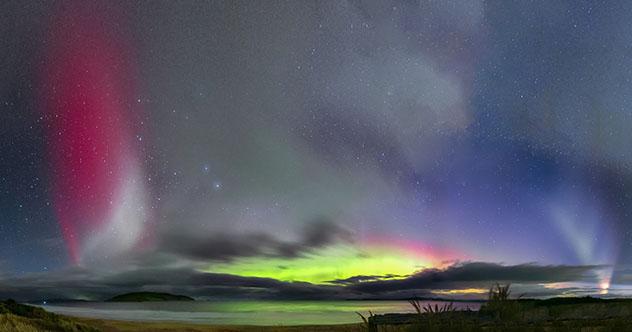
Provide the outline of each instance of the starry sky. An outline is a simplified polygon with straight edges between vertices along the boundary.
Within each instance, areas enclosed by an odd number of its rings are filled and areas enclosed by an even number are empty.
[[[125,290],[169,290],[202,297],[321,298],[390,298],[415,295],[477,297],[494,281],[511,282],[529,297],[568,294],[627,295],[632,288],[632,152],[628,134],[632,128],[632,3],[624,1],[453,1],[226,1],[82,2],[6,1],[0,4],[0,74],[0,295],[24,299],[55,297],[97,299]]]

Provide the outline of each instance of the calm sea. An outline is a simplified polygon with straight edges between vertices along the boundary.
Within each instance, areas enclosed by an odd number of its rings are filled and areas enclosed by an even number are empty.
[[[93,302],[42,305],[46,310],[65,315],[106,319],[138,321],[174,321],[192,323],[222,325],[294,325],[358,323],[360,319],[356,312],[360,312],[366,315],[369,310],[375,313],[398,313],[413,312],[412,307],[405,301],[221,301],[197,301],[195,302],[153,302],[131,303]],[[460,309],[469,308],[476,311],[481,303],[471,302],[455,302],[454,306]],[[442,305],[446,302],[428,301],[424,303]]]

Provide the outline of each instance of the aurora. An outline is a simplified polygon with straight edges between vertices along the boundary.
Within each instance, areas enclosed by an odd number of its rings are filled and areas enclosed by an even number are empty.
[[[3,81],[0,85],[1,128],[0,161],[0,298],[34,301],[57,299],[101,301],[122,293],[169,292],[201,300],[398,300],[411,298],[482,299],[494,283],[511,283],[515,294],[536,298],[560,296],[629,296],[632,262],[632,151],[629,147],[632,59],[628,57],[632,4],[542,2],[430,1],[408,2],[356,1],[314,2],[180,1],[176,2],[18,1],[2,5]]]
[[[86,259],[96,259],[94,254],[108,255],[132,249],[142,235],[147,216],[146,188],[144,172],[140,165],[139,152],[140,146],[134,136],[142,134],[142,129],[135,120],[142,111],[142,106],[129,103],[134,97],[135,82],[129,71],[135,70],[131,54],[121,37],[113,38],[106,22],[105,13],[96,13],[88,5],[74,4],[60,9],[51,24],[49,49],[45,49],[41,84],[43,113],[42,117],[47,123],[46,133],[47,151],[51,166],[51,199],[71,262],[78,263]]]
[[[396,241],[389,243],[382,243],[374,241],[362,246],[341,245],[325,248],[301,257],[289,259],[281,258],[270,258],[263,260],[259,258],[247,259],[229,263],[212,265],[205,271],[235,274],[247,276],[273,278],[284,281],[301,281],[320,284],[361,275],[370,276],[385,276],[389,278],[403,278],[418,270],[440,267],[452,256],[443,256],[430,250],[404,244],[398,246]]]

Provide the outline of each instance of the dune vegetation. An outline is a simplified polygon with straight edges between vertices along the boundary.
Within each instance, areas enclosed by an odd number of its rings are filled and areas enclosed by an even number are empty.
[[[0,301],[0,331],[24,332],[39,331],[81,332],[92,332],[101,330],[79,322],[74,319],[48,312],[41,308],[17,303],[11,299],[4,301]]]
[[[406,331],[543,331],[632,331],[632,299],[604,299],[588,297],[576,298],[555,298],[543,300],[515,298],[511,298],[510,285],[497,284],[490,289],[487,302],[477,311],[455,309],[451,303],[440,306],[423,305],[421,301],[413,300],[409,301],[416,313],[412,314],[396,314],[372,315],[364,320],[365,329],[370,332],[387,331],[393,332]]]

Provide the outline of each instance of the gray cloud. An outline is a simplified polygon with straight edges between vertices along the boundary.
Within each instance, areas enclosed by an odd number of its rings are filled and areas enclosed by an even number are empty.
[[[191,268],[143,268],[114,273],[78,268],[74,268],[57,272],[32,274],[24,277],[7,278],[0,280],[0,298],[15,298],[21,300],[38,300],[48,298],[103,300],[119,293],[142,290],[165,291],[187,294],[200,298],[219,298],[223,297],[238,298],[276,298],[281,299],[304,298],[312,299],[327,298],[340,298],[349,295],[349,292],[340,291],[340,287],[299,282],[286,282],[268,278],[248,277],[226,274],[202,272]]]
[[[328,282],[332,284],[348,285],[352,285],[365,282],[370,282],[375,281],[386,280],[396,278],[408,277],[404,276],[388,274],[389,275],[366,275],[368,276],[360,275],[342,279],[336,279]]]
[[[0,279],[0,297],[10,297],[22,300],[37,300],[45,298],[69,298],[99,300],[124,292],[144,290],[176,292],[202,298],[314,299],[402,298],[414,296],[432,296],[431,290],[456,288],[487,287],[495,282],[514,282],[520,284],[519,289],[528,296],[552,296],[576,292],[575,288],[553,289],[545,289],[539,284],[543,283],[583,281],[590,280],[591,273],[603,267],[597,266],[546,266],[527,264],[507,266],[493,263],[472,262],[455,264],[443,270],[435,269],[427,269],[403,279],[391,279],[397,276],[358,276],[321,285],[304,282],[287,282],[270,278],[250,277],[216,273],[204,272],[191,267],[169,268],[163,267],[133,267],[121,272],[100,271],[77,267],[54,272],[38,273],[17,277],[7,277]]]
[[[443,270],[439,269],[427,269],[403,279],[387,280],[374,280],[370,281],[358,280],[336,280],[335,283],[346,283],[350,289],[362,292],[377,293],[421,289],[452,288],[457,287],[461,288],[474,286],[481,287],[487,287],[492,282],[510,282],[534,284],[576,281],[595,281],[594,271],[604,268],[604,266],[589,265],[583,266],[558,265],[546,266],[531,264],[526,264],[506,266],[501,264],[480,262],[456,263]]]
[[[322,217],[308,223],[302,231],[299,239],[295,241],[285,241],[267,233],[262,232],[246,233],[198,233],[184,232],[175,230],[165,233],[159,246],[159,250],[195,260],[214,261],[229,261],[237,258],[259,256],[272,256],[294,258],[316,249],[331,245],[339,241],[351,242],[352,238],[351,232],[329,219]]]

